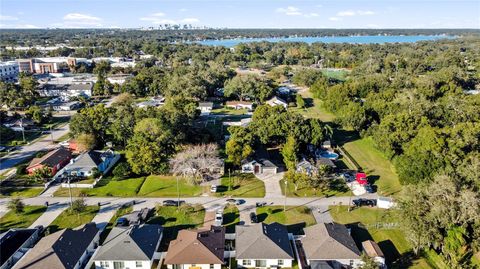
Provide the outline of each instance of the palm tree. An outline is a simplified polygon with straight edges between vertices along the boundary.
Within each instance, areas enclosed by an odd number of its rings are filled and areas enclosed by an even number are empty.
[[[333,134],[334,130],[333,129],[329,124],[325,124],[323,130],[324,128],[325,135],[331,140],[333,138]]]

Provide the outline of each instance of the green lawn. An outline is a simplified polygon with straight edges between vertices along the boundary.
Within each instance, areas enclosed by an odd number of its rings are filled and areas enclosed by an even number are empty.
[[[0,220],[0,233],[1,233],[11,228],[26,228],[33,224],[37,218],[45,212],[46,208],[45,206],[25,206],[23,213],[16,214],[15,212],[11,211],[7,212]]]
[[[406,239],[403,231],[396,227],[383,228],[378,225],[394,223],[398,224],[398,217],[395,211],[375,208],[368,208],[366,207],[356,208],[349,212],[348,211],[348,206],[330,206],[329,209],[332,216],[336,222],[348,225],[352,228],[352,236],[360,247],[361,246],[361,242],[366,240],[371,239],[378,243],[383,252],[386,256],[387,261],[390,263],[399,259],[408,259],[408,256],[411,255],[411,247],[409,243]],[[423,261],[416,261],[417,266],[422,266]],[[405,262],[408,264],[413,261],[410,260]],[[402,264],[397,264],[401,268]]]
[[[97,213],[100,207],[97,206],[87,206],[84,212],[78,214],[73,212],[68,208],[61,213],[49,226],[48,229],[50,233],[67,228],[76,228],[84,224],[91,222],[94,217]]]
[[[176,177],[172,176],[161,176],[153,175],[147,177],[144,183],[141,187],[138,193],[138,196],[155,197],[177,197],[177,181]],[[185,197],[194,196],[198,196],[202,194],[203,190],[201,186],[197,185],[193,185],[189,183],[184,179],[179,179],[180,196]]]
[[[240,220],[240,214],[238,208],[234,205],[230,205],[226,206],[223,212],[223,221],[222,225],[226,227],[226,232],[229,233],[234,233],[235,231],[235,225],[239,224]]]
[[[270,223],[277,222],[288,226],[288,231],[297,234],[302,233],[302,228],[316,224],[315,218],[309,208],[305,206],[287,206],[284,213],[284,206],[266,206],[264,207],[260,207],[255,210],[258,216],[258,221],[261,222]]]
[[[338,80],[345,81],[350,72],[348,70],[336,69],[337,70],[329,69],[323,69],[322,72],[324,75],[330,78],[333,78]]]
[[[155,216],[148,221],[148,223],[159,224],[163,226],[164,228],[163,238],[161,244],[161,250],[166,250],[170,241],[176,238],[179,230],[185,229],[189,229],[202,226],[204,221],[205,213],[205,209],[200,205],[183,205],[179,208],[172,206],[157,206]]]
[[[133,206],[129,205],[131,206],[125,206],[118,209],[105,228],[102,232],[100,236],[100,243],[101,245],[106,238],[113,227],[115,223],[118,218],[133,211]]]
[[[298,186],[298,190],[295,190],[295,186],[292,182],[288,182],[287,187],[287,197],[319,197],[328,196],[326,197],[335,196],[348,196],[352,195],[351,191],[345,184],[345,182],[338,179],[333,179],[331,184],[330,189],[323,191],[306,186]],[[285,191],[284,180],[282,178],[279,182],[281,189],[283,195]]]
[[[33,197],[37,196],[42,192],[44,188],[40,187],[4,187],[0,188],[0,197]]]
[[[216,195],[219,196],[245,197],[265,197],[265,187],[263,182],[257,178],[252,174],[239,174],[237,175],[232,175],[230,180],[228,176],[221,177],[221,185],[217,187],[217,191]],[[231,183],[233,185],[230,191],[229,188]]]
[[[368,174],[369,178],[374,177],[374,183],[378,188],[378,192],[383,195],[393,195],[399,193],[402,187],[399,181],[398,176],[395,172],[394,166],[379,150],[375,148],[371,138],[363,138],[345,144],[344,147],[348,152],[363,169]]]
[[[80,196],[95,196],[104,197],[108,196],[123,197],[129,197],[136,196],[145,179],[144,177],[126,179],[124,180],[117,180],[110,178],[105,178],[98,182],[94,188],[72,188],[72,195],[77,197]],[[69,192],[68,188],[59,188],[54,194],[54,196],[69,196]]]
[[[317,118],[324,122],[332,122],[336,117],[335,115],[329,112],[323,107],[322,102],[320,99],[315,98],[314,99],[312,94],[311,94],[308,90],[299,92],[300,94],[304,99],[308,107],[303,109],[299,108],[291,108],[288,110],[296,111],[304,116],[304,117],[309,118]]]

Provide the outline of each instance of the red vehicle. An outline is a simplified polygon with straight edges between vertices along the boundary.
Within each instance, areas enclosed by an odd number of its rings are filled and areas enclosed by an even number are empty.
[[[357,172],[356,175],[356,180],[359,184],[363,185],[367,185],[368,183],[367,177],[366,173],[361,172]]]

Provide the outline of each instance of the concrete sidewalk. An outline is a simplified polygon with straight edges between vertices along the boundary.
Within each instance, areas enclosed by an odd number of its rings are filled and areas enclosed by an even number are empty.
[[[29,227],[32,228],[41,225],[44,227],[46,227],[50,225],[67,207],[68,209],[68,203],[57,203],[59,204],[54,204],[49,206],[45,212]]]

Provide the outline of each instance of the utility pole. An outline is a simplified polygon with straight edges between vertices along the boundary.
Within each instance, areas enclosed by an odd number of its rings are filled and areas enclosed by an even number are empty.
[[[73,207],[73,201],[71,187],[71,177],[69,174],[67,177],[69,190],[70,202],[70,209],[74,208]]]
[[[179,183],[179,179],[178,175],[176,176],[177,182],[177,210],[179,209],[180,203],[180,198]]]
[[[288,182],[285,178],[284,180],[284,193],[285,197],[284,204],[284,212],[286,212],[287,198],[287,186]]]
[[[25,132],[23,124],[23,116],[21,119],[21,125],[20,123],[21,127],[23,139],[24,144],[26,141],[25,136]]]
[[[52,130],[52,126],[50,126],[50,132],[52,145],[54,142]]]

